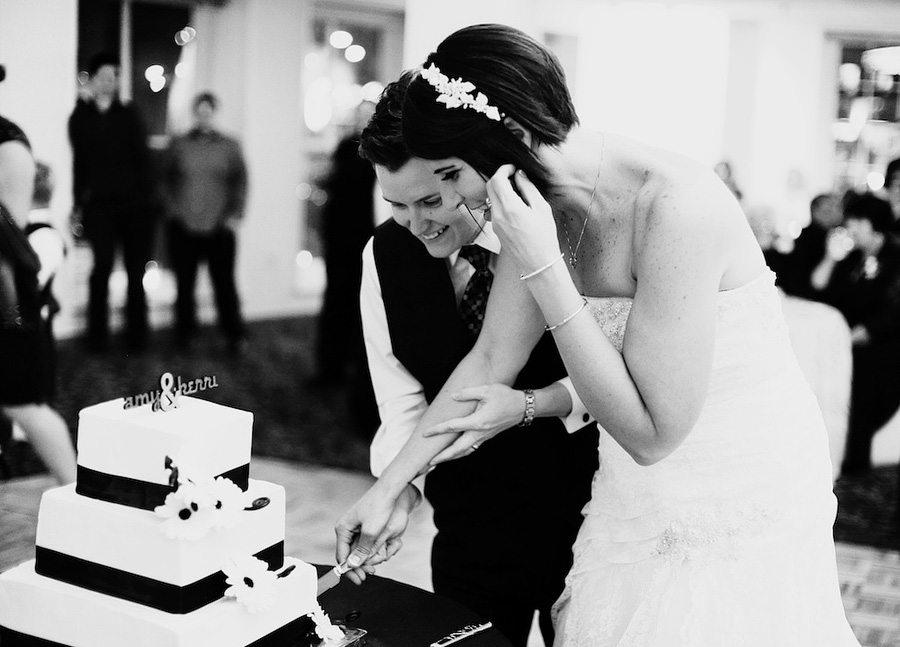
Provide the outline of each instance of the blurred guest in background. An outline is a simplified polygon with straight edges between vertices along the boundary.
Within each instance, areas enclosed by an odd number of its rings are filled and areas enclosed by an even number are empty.
[[[20,427],[39,456],[60,484],[74,482],[76,468],[75,453],[66,423],[48,403],[53,393],[55,376],[47,342],[51,338],[46,328],[47,323],[42,316],[42,295],[39,280],[47,280],[45,265],[52,264],[49,255],[41,259],[24,232],[34,192],[35,167],[28,138],[16,124],[0,116],[0,359],[0,413]]]
[[[861,194],[849,196],[844,212],[846,233],[836,231],[828,238],[828,253],[812,275],[811,286],[820,292],[821,299],[840,310],[851,328],[853,347],[853,375],[848,435],[841,473],[846,476],[866,472],[871,468],[871,448],[873,435],[896,413],[900,404],[897,376],[900,365],[900,243],[889,234],[894,222],[890,205],[872,194]]]
[[[175,307],[176,333],[179,345],[187,348],[197,331],[195,291],[198,268],[201,261],[206,261],[215,297],[219,326],[227,341],[229,352],[237,355],[242,349],[247,335],[235,281],[236,233],[243,218],[248,184],[246,167],[240,144],[237,140],[222,133],[214,126],[219,99],[209,91],[196,96],[193,104],[194,126],[186,133],[173,139],[164,165],[162,177],[162,192],[168,223],[168,245],[177,284],[177,295]]]
[[[326,275],[326,284],[318,325],[316,353],[317,372],[313,380],[313,385],[322,386],[349,384],[352,410],[361,433],[368,436],[374,433],[378,418],[366,361],[359,310],[359,294],[362,268],[361,253],[374,228],[375,221],[373,200],[375,177],[371,164],[358,156],[359,136],[375,107],[371,102],[363,102],[358,109],[350,132],[341,139],[332,155],[330,172],[325,182],[328,200],[323,210],[321,228]]]
[[[122,103],[119,98],[119,61],[114,55],[102,53],[92,58],[88,67],[90,98],[79,98],[69,120],[68,129],[73,155],[73,219],[80,222],[84,235],[91,244],[94,260],[89,286],[87,342],[91,350],[104,350],[109,344],[109,280],[113,269],[117,247],[121,246],[128,280],[126,314],[126,343],[131,350],[139,350],[146,345],[149,332],[147,302],[142,280],[152,245],[152,186],[145,127],[134,105]]]
[[[896,158],[887,165],[885,173],[885,183],[884,187],[892,210],[893,220],[893,225],[890,232],[894,235],[900,235],[900,158]]]
[[[819,293],[811,287],[810,282],[812,273],[826,255],[826,239],[830,231],[841,224],[843,220],[842,200],[837,195],[830,193],[821,193],[810,202],[810,224],[802,230],[790,252],[780,259],[777,273],[779,286],[789,295],[816,300]]]

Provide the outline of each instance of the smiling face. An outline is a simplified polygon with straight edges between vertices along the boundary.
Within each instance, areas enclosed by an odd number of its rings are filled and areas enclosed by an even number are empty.
[[[465,195],[463,191],[476,195],[480,184],[480,193],[486,197],[485,182],[472,168],[457,159],[436,161],[412,158],[398,170],[393,172],[380,165],[375,166],[376,175],[384,198],[391,206],[394,220],[406,228],[422,242],[431,256],[444,259],[475,239],[483,225],[483,216],[480,210],[484,204],[484,197],[478,199]],[[469,212],[463,206],[464,204],[474,211]]]

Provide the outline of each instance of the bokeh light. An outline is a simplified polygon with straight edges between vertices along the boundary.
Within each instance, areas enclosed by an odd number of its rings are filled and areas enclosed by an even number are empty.
[[[349,62],[354,63],[361,61],[366,56],[366,50],[362,46],[354,44],[346,48],[344,55]]]
[[[329,38],[329,43],[334,47],[338,49],[344,49],[350,46],[353,41],[353,37],[349,32],[342,30],[337,30],[332,32]]]

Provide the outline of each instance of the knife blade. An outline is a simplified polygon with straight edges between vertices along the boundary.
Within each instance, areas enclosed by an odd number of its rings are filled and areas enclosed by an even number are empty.
[[[346,561],[331,569],[317,580],[317,597],[337,585],[340,581],[342,575],[347,572],[350,568]]]

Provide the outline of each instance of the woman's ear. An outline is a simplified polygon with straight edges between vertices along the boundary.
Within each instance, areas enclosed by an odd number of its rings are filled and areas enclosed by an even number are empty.
[[[512,118],[507,116],[503,118],[503,125],[517,138],[521,140],[524,144],[530,148],[532,147],[533,137],[529,130]]]

